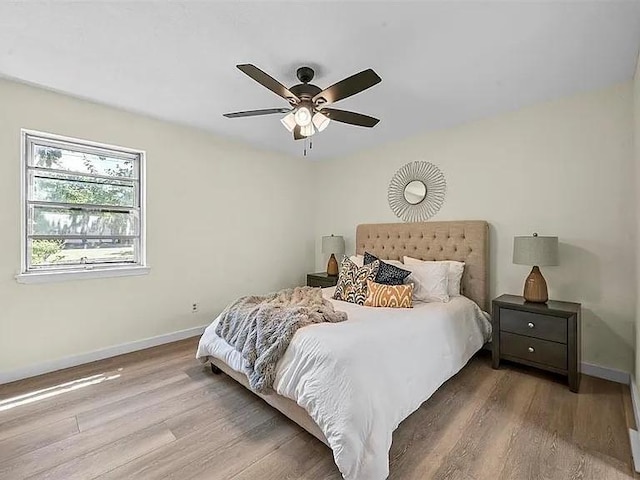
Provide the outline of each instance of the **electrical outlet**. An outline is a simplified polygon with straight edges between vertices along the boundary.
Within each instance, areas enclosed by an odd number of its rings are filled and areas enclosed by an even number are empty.
[[[197,303],[193,303],[192,306],[192,313],[197,313],[199,310],[199,305]]]

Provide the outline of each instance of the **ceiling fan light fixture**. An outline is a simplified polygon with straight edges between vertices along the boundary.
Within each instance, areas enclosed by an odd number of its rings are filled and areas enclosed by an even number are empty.
[[[309,137],[313,135],[315,132],[314,124],[310,123],[308,125],[302,126],[300,128],[300,134],[305,137]]]
[[[304,106],[300,106],[296,111],[294,116],[296,124],[301,127],[305,127],[312,123],[312,116],[311,111],[308,107]]]
[[[328,126],[330,122],[330,118],[320,112],[316,112],[313,117],[312,122],[313,124],[319,132],[321,132]]]
[[[284,126],[289,132],[293,132],[293,131],[297,124],[295,120],[295,116],[293,112],[291,112],[281,119],[281,122]]]
[[[287,108],[272,108],[224,113],[225,118],[237,118],[252,117],[275,114],[286,114],[280,120],[284,127],[292,134],[294,140],[299,140],[310,137],[316,133],[324,131],[331,121],[363,127],[371,128],[377,125],[379,119],[358,113],[326,107],[364,91],[381,82],[381,78],[370,68],[350,76],[324,89],[310,83],[314,77],[314,70],[309,67],[301,67],[297,70],[296,75],[301,83],[288,88],[253,64],[240,64],[235,66],[247,76],[286,101],[288,103]],[[304,144],[311,148],[310,141]]]

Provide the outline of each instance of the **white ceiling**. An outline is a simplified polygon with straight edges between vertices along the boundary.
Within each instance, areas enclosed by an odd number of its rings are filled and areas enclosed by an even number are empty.
[[[294,70],[302,64],[318,69],[314,82],[322,88],[370,66],[383,78],[382,83],[335,106],[382,118],[374,130],[335,123],[314,138],[313,158],[336,156],[431,129],[447,127],[538,102],[629,80],[633,75],[640,39],[640,0],[591,2],[447,1],[422,3],[358,2],[90,2],[0,3],[0,74],[81,97],[204,129],[272,150],[301,155],[302,142],[294,142],[275,116],[240,119],[223,119],[223,112],[286,106],[284,101],[234,68],[237,63],[253,63],[288,86],[297,83]]]

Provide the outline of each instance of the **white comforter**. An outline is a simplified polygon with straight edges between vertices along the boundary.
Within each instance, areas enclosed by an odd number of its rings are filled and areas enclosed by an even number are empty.
[[[323,323],[302,328],[295,335],[278,367],[274,388],[277,393],[293,400],[307,411],[321,429],[332,449],[336,464],[346,480],[384,480],[389,474],[388,456],[393,432],[402,420],[412,413],[447,380],[461,369],[490,336],[490,326],[487,317],[472,301],[464,297],[453,297],[449,303],[433,303],[415,304],[414,309],[373,308],[332,300],[336,309],[346,311],[350,319],[338,324]],[[197,351],[197,358],[217,357],[237,371],[243,371],[241,355],[214,333],[218,318],[204,332]],[[331,298],[334,288],[324,290],[325,297]]]

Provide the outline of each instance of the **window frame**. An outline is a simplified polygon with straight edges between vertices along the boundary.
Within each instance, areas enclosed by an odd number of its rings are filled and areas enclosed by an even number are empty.
[[[20,225],[21,267],[16,279],[19,283],[37,283],[86,278],[98,278],[149,274],[150,269],[147,263],[146,234],[146,151],[91,141],[33,130],[21,129],[20,170],[20,198],[21,220]],[[135,208],[139,209],[139,233],[135,237],[139,238],[139,257],[137,262],[83,264],[75,265],[29,268],[29,236],[28,225],[30,156],[33,154],[31,147],[33,143],[49,146],[64,148],[75,151],[93,154],[105,153],[111,157],[131,159],[132,156],[137,157],[138,165],[136,181],[138,187],[135,193]],[[73,172],[65,172],[73,175]]]

